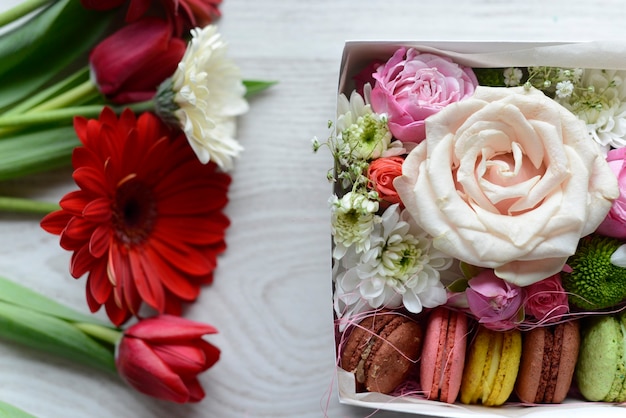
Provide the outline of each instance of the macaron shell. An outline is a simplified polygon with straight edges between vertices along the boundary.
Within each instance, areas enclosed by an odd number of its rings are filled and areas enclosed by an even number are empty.
[[[417,361],[421,350],[422,334],[421,326],[410,318],[401,314],[389,312],[384,312],[368,316],[352,329],[343,345],[341,359],[341,367],[355,374],[357,390],[386,393],[393,391],[402,381],[406,379]]]
[[[467,404],[481,403],[486,406],[495,406],[503,404],[513,391],[518,372],[522,349],[521,332],[517,330],[502,332],[497,332],[481,326],[471,344],[462,379],[460,401]]]
[[[358,325],[353,327],[343,344],[341,356],[341,367],[347,371],[357,374],[357,384],[364,384],[364,376],[360,376],[361,373],[356,370],[360,367],[363,367],[363,353],[370,350],[374,342],[372,338],[379,334],[382,329],[390,322],[394,319],[394,315],[382,314],[378,315],[373,315],[365,317]]]
[[[584,326],[578,361],[576,368],[575,375],[578,387],[582,395],[589,401],[602,401],[607,397],[612,387],[623,347],[623,338],[618,321],[613,316],[607,315],[590,319]]]
[[[448,329],[445,362],[445,366],[443,371],[440,400],[449,403],[454,403],[460,390],[465,360],[468,327],[467,329],[467,319],[466,315],[460,312],[453,312],[450,317],[450,323],[454,325]]]
[[[491,388],[491,392],[485,401],[483,399],[483,405],[488,406],[495,406],[502,405],[509,397],[513,391],[518,372],[522,349],[521,331],[517,330],[502,332],[502,344],[499,364],[495,379]]]
[[[422,336],[421,326],[415,322],[409,320],[400,322],[395,321],[383,329],[373,347],[367,360],[365,380],[365,389],[371,392],[390,393],[400,384],[407,379],[413,367],[417,362],[421,349]]]
[[[553,391],[552,398],[545,401],[553,403],[560,403],[564,401],[568,393],[571,386],[579,353],[580,341],[580,326],[578,321],[573,321],[562,324],[563,332],[562,341],[560,344],[561,350],[558,369],[558,374]]]
[[[470,346],[463,374],[460,397],[461,402],[465,404],[475,404],[482,399],[483,393],[483,374],[486,366],[491,364],[492,353],[493,347],[490,343],[491,337],[491,332],[484,327],[480,327]]]
[[[536,403],[537,393],[539,389],[542,376],[546,330],[542,327],[538,327],[524,333],[523,338],[523,352],[520,364],[519,373],[515,388],[516,393],[522,402],[529,403]]]
[[[435,378],[435,375],[439,376],[439,370],[443,353],[448,324],[448,320],[450,311],[447,309],[440,309],[438,308],[432,311],[428,319],[423,345],[420,362],[420,380],[421,388],[428,399],[437,399],[439,392],[438,387],[439,377]]]

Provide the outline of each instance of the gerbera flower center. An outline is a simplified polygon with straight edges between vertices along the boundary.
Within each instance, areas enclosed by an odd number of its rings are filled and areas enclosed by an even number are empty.
[[[133,177],[122,182],[116,190],[113,208],[113,223],[115,232],[118,239],[122,242],[128,244],[138,244],[143,242],[150,235],[157,217],[156,200],[152,189],[145,183]]]

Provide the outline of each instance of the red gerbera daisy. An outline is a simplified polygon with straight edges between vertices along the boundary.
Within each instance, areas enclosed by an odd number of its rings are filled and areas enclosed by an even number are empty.
[[[79,188],[63,197],[60,203],[62,209],[45,216],[40,225],[48,232],[59,235],[62,248],[73,252],[70,269],[71,275],[76,279],[88,273],[86,287],[87,301],[92,313],[104,305],[111,321],[118,326],[132,315],[137,315],[143,302],[161,313],[180,314],[181,302],[195,300],[201,285],[212,281],[217,255],[225,249],[224,233],[230,222],[222,212],[227,203],[227,194],[230,178],[227,174],[217,171],[215,163],[201,164],[188,144],[182,132],[170,130],[161,120],[151,113],[144,113],[138,117],[127,108],[118,118],[110,108],[104,107],[99,119],[75,118],[74,127],[83,145],[73,152],[74,179]]]

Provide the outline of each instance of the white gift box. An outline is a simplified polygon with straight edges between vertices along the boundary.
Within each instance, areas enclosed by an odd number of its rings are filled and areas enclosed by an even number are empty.
[[[472,67],[499,68],[541,66],[572,68],[626,69],[626,44],[619,42],[547,42],[543,43],[515,42],[476,42],[352,41],[345,44],[340,70],[338,92],[349,96],[354,87],[352,77],[357,74],[373,60],[385,61],[401,46],[412,47],[424,52],[430,52],[452,58],[456,63]],[[419,415],[443,417],[553,417],[556,413],[560,416],[583,417],[597,416],[610,417],[626,417],[626,406],[606,403],[587,402],[581,399],[566,399],[562,404],[554,405],[527,406],[507,405],[496,407],[487,407],[479,405],[466,405],[459,402],[451,404],[429,400],[415,396],[397,397],[371,392],[356,392],[354,374],[337,367],[337,380],[339,399],[341,403],[379,410],[397,411]],[[338,329],[337,336],[339,342],[340,334]]]

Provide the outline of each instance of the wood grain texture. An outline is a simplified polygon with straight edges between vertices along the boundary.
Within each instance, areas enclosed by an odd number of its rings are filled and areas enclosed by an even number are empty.
[[[246,78],[278,80],[279,84],[251,101],[251,111],[239,120],[239,137],[246,150],[234,169],[228,214],[232,221],[227,238],[229,249],[220,259],[214,285],[205,288],[198,302],[186,308],[187,317],[214,324],[221,332],[210,339],[223,350],[219,364],[200,377],[208,395],[200,404],[179,406],[153,400],[130,390],[116,378],[9,343],[0,344],[0,398],[40,417],[134,418],[139,417],[365,417],[373,411],[338,404],[334,381],[334,358],[331,304],[329,216],[327,202],[331,189],[324,178],[332,160],[327,153],[314,154],[311,149],[311,137],[327,137],[326,122],[333,118],[339,63],[345,39],[477,40],[583,40],[624,38],[626,13],[622,0],[588,2],[556,1],[453,0],[425,1],[387,0],[224,0],[219,26]],[[68,274],[69,255],[58,247],[58,238],[42,231],[34,217],[0,215],[0,274],[23,283],[77,309],[87,311],[84,299],[84,279],[74,280]],[[0,184],[0,193],[56,200],[73,188],[69,169]],[[377,417],[400,417],[398,413],[376,412]],[[20,0],[2,0],[0,8],[6,8]]]

